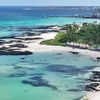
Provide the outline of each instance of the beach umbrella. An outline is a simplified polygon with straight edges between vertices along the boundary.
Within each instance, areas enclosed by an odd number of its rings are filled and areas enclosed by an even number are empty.
[[[84,45],[88,48],[90,47],[88,44]]]
[[[81,47],[83,47],[83,44],[78,45]]]
[[[80,46],[79,42],[78,44],[77,42],[77,46]]]
[[[74,43],[75,46],[77,46],[77,43]]]
[[[71,41],[71,45],[74,45],[73,41],[72,43]]]

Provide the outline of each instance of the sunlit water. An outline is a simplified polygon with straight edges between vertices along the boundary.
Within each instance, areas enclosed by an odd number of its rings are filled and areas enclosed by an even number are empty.
[[[34,53],[33,55],[25,56],[0,56],[0,100],[80,100],[78,99],[85,95],[84,86],[85,88],[86,79],[89,78],[90,74],[91,74],[90,70],[91,70],[96,66],[100,66],[100,62],[95,62],[90,59],[90,57],[81,55],[75,55],[64,52],[60,54],[57,52],[49,52],[45,53]],[[49,18],[44,18],[41,16],[48,15],[69,15],[78,13],[84,15],[92,12],[84,11],[65,11],[67,10],[61,11],[51,11],[45,10],[27,11],[23,11],[22,8],[24,7],[9,7],[0,7],[0,37],[5,36],[11,36],[18,35],[22,34],[28,31],[19,31],[20,27],[34,27],[50,25],[62,25],[71,23],[76,22],[80,23],[81,22],[91,22],[96,21],[100,21],[96,19],[91,19],[73,18],[55,17]],[[30,31],[34,33],[34,30]]]
[[[100,64],[99,62],[95,62],[90,59],[91,58],[86,56],[80,55],[75,55],[66,53],[68,52],[63,52],[63,53],[59,55],[58,53],[54,52],[50,53],[51,52],[46,53],[34,53],[33,55],[27,56],[1,56],[0,59],[0,99],[3,100],[17,100],[21,99],[26,100],[34,100],[32,99],[39,100],[80,100],[77,98],[81,98],[84,94],[85,96],[84,88],[86,80],[89,77],[90,73],[91,72],[87,72],[91,70],[96,66],[99,66]],[[35,81],[39,83],[40,78],[37,77],[41,77],[43,80],[41,81],[43,85],[45,82],[46,84],[42,86],[33,86],[30,84],[23,84],[23,82],[21,81],[25,80],[34,82]],[[25,75],[22,73],[26,73]],[[32,78],[35,77],[36,79]],[[29,69],[32,68],[31,70]]]

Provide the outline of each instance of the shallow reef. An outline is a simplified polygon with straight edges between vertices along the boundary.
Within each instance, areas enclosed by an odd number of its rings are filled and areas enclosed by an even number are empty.
[[[44,79],[43,80],[42,76],[33,76],[35,77],[31,77],[31,78],[26,80],[22,80],[23,85],[24,84],[28,84],[35,87],[48,87],[54,89],[52,90],[57,90],[57,88],[58,87],[54,86]]]

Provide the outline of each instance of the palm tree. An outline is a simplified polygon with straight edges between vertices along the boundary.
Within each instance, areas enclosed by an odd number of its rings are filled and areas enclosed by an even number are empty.
[[[66,33],[70,33],[72,30],[72,25],[70,24],[68,24],[62,27],[66,30]]]

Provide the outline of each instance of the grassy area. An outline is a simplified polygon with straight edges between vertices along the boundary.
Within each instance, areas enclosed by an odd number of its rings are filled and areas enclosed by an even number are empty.
[[[49,39],[51,40],[46,40],[41,42],[40,44],[45,45],[43,44],[48,45],[61,46],[65,46],[65,43],[62,43],[54,39]]]

